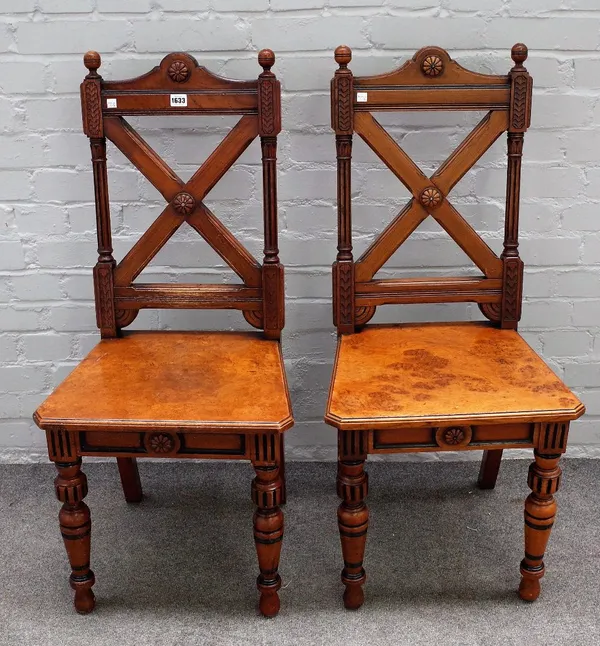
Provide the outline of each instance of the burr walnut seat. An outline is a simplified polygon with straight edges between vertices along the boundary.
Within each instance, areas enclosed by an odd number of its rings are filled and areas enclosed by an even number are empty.
[[[582,410],[581,403],[528,345],[516,331],[493,328],[487,323],[434,324],[379,325],[367,326],[361,333],[340,336],[326,420],[340,430],[373,429],[404,429],[397,434],[398,448],[411,448],[418,440],[422,450],[441,450],[432,428],[437,424],[477,425],[477,431],[470,441],[471,446],[504,440],[509,432],[516,447],[529,440],[528,423],[542,418],[570,420],[580,417]],[[522,424],[522,437],[518,437],[517,424]],[[394,434],[385,435],[388,442]]]
[[[106,81],[97,73],[102,61],[96,51],[83,56],[88,73],[81,86],[83,127],[91,146],[99,257],[93,271],[96,317],[102,340],[33,414],[37,425],[46,431],[49,456],[57,467],[56,495],[63,504],[58,519],[71,567],[70,585],[75,591],[74,606],[82,614],[94,610],[94,574],[90,567],[90,511],[85,503],[87,480],[81,469],[81,456],[116,456],[126,502],[139,502],[143,496],[136,458],[185,458],[250,460],[256,474],[250,491],[256,509],[252,523],[260,573],[256,582],[260,595],[259,610],[266,616],[275,616],[280,608],[278,567],[283,535],[283,515],[280,505],[285,502],[284,449],[283,434],[293,423],[279,339],[284,323],[283,265],[279,262],[276,181],[277,136],[281,128],[280,85],[271,69],[276,58],[271,50],[262,50],[257,57],[262,71],[256,80],[238,81],[215,76],[185,52],[170,53],[149,73],[126,81]],[[239,120],[187,182],[180,178],[125,119],[142,115],[173,116],[237,115]],[[260,263],[210,209],[204,199],[256,138],[261,139],[264,257]],[[106,146],[108,139],[166,200],[165,208],[120,260],[113,256]],[[202,237],[238,277],[238,283],[199,284],[179,283],[147,283],[137,280],[149,263],[180,228],[189,226]],[[261,331],[219,332],[124,331],[136,318],[141,309],[237,309],[240,320]]]
[[[582,404],[516,332],[521,315],[523,266],[518,250],[518,225],[521,163],[524,135],[530,124],[532,80],[524,65],[528,48],[517,43],[511,53],[514,64],[508,75],[479,74],[463,68],[439,47],[424,47],[400,68],[377,76],[355,77],[350,70],[351,50],[340,45],[334,54],[339,67],[331,84],[332,126],[335,131],[337,155],[338,253],[333,268],[333,305],[338,344],[325,420],[338,429],[338,520],[344,563],[342,574],[345,607],[355,609],[363,604],[366,575],[363,565],[369,516],[365,501],[369,482],[364,467],[368,454],[433,451],[484,450],[479,479],[480,488],[494,488],[504,448],[533,448],[535,460],[529,470],[528,484],[532,492],[525,502],[525,556],[521,563],[520,597],[530,601],[537,599],[544,570],[544,553],[556,512],[555,494],[560,482],[559,458],[566,451],[569,423],[585,412]],[[352,150],[354,133],[358,134],[411,194],[410,200],[356,261],[352,253]],[[486,111],[484,118],[429,178],[375,118],[377,111]],[[498,257],[453,204],[452,190],[504,131],[507,135],[507,181],[503,251]],[[427,217],[433,217],[480,270],[482,275],[378,279],[375,275]],[[475,302],[488,322],[369,325],[378,307],[391,304],[459,303]]]
[[[141,431],[149,427],[185,433],[235,433],[250,426],[261,432],[282,432],[291,426],[292,419],[280,346],[277,341],[264,339],[257,333],[211,332],[132,332],[119,339],[103,339],[39,408],[35,416],[41,426],[60,425],[67,430]],[[133,433],[129,445],[130,449],[143,448]],[[121,441],[126,448],[129,437]]]

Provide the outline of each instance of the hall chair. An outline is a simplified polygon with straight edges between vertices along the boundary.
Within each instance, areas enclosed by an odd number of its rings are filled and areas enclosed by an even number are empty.
[[[283,268],[278,257],[276,177],[276,147],[280,124],[280,84],[271,70],[275,60],[272,50],[262,50],[257,58],[264,71],[253,81],[234,81],[214,75],[187,53],[171,53],[147,74],[127,81],[104,81],[97,71],[102,63],[99,54],[90,50],[83,59],[88,72],[81,86],[83,128],[91,143],[99,257],[93,271],[97,320],[102,339],[35,412],[34,420],[46,432],[49,456],[59,472],[54,484],[61,507],[59,522],[70,564],[75,610],[84,614],[95,607],[94,575],[90,567],[90,512],[84,501],[88,480],[81,469],[81,456],[116,456],[126,501],[137,502],[143,498],[136,458],[188,458],[250,460],[256,472],[251,491],[255,505],[254,536],[259,565],[260,612],[268,617],[278,614],[281,581],[278,571],[284,520],[280,506],[285,500],[283,432],[294,424],[280,345],[280,334],[284,324]],[[239,120],[189,181],[183,182],[124,118],[141,115],[241,115]],[[264,225],[264,258],[261,265],[202,201],[258,135],[262,150]],[[109,139],[163,196],[167,206],[119,263],[113,257],[105,140]],[[182,225],[193,227],[241,279],[239,284],[164,284],[136,282],[137,276]],[[256,331],[200,331],[196,332],[124,331],[143,308],[237,310]]]
[[[524,65],[528,48],[518,43],[510,51],[514,65],[507,75],[484,75],[462,68],[441,47],[424,47],[399,69],[378,76],[354,77],[349,68],[351,49],[342,45],[334,51],[338,68],[331,85],[332,126],[336,134],[337,164],[338,252],[333,268],[334,323],[339,334],[325,421],[338,429],[338,520],[344,563],[342,574],[345,607],[358,609],[364,601],[365,572],[363,562],[369,518],[366,502],[368,479],[363,466],[368,455],[406,452],[484,450],[478,486],[494,488],[504,448],[533,448],[535,459],[529,469],[528,482],[531,492],[525,503],[525,555],[521,563],[520,597],[531,602],[538,597],[545,568],[543,558],[556,512],[555,494],[560,482],[559,459],[566,449],[570,421],[585,413],[581,403],[518,334],[517,327],[521,315],[523,265],[518,252],[519,197],[523,138],[530,123],[532,80]],[[408,203],[356,261],[353,256],[351,218],[351,157],[354,132],[360,136],[412,195]],[[487,111],[483,119],[431,177],[426,176],[373,116],[378,111]],[[499,258],[452,205],[450,191],[505,130],[508,148],[504,244]],[[427,216],[433,217],[481,271],[481,276],[378,279],[375,274]],[[367,325],[379,306],[390,304],[454,303],[475,302],[488,321],[383,325]]]

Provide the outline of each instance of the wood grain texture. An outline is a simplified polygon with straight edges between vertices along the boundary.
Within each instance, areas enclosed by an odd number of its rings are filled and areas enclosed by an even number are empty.
[[[174,428],[185,431],[213,430],[234,432],[283,431],[293,424],[279,343],[261,338],[257,333],[202,332],[179,333],[173,332],[135,332],[118,339],[101,341],[42,405],[36,413],[36,421],[41,428],[51,428],[59,424],[67,429],[112,430],[144,430],[151,428]]]
[[[340,337],[326,417],[327,422],[341,429],[390,428],[449,423],[496,423],[514,421],[572,420],[584,413],[581,403],[516,332],[499,330],[485,323],[453,324],[412,324],[393,326],[368,326],[360,333]]]

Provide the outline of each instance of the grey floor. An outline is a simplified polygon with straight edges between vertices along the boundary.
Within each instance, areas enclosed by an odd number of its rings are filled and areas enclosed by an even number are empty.
[[[115,464],[88,464],[89,502],[94,523],[92,562],[96,575],[97,610],[90,616],[79,616],[72,611],[66,559],[55,521],[59,505],[53,496],[51,465],[0,466],[0,642],[1,646],[191,645],[195,644],[342,645],[559,645],[600,644],[600,508],[598,501],[600,461],[563,460],[564,482],[559,495],[559,514],[546,559],[548,569],[540,599],[534,604],[524,604],[515,594],[522,548],[522,504],[527,494],[525,461],[504,461],[496,491],[482,492],[475,489],[476,463],[374,463],[369,467],[371,519],[366,562],[368,577],[365,606],[358,612],[346,612],[341,606],[340,554],[335,515],[334,464],[293,463],[288,466],[289,501],[285,508],[286,531],[280,571],[284,580],[279,618],[269,621],[257,616],[254,584],[257,571],[251,534],[250,467],[244,464],[214,463],[142,463],[140,468],[146,495],[144,503],[129,507],[122,499]]]

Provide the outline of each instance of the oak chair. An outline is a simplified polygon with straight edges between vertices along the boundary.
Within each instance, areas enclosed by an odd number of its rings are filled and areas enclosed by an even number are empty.
[[[519,196],[523,137],[530,123],[532,80],[524,66],[528,48],[517,43],[511,53],[514,64],[508,75],[484,75],[463,68],[438,47],[424,47],[395,72],[356,78],[348,68],[352,50],[342,45],[334,51],[338,67],[331,85],[332,125],[336,135],[338,192],[338,255],[333,267],[334,323],[338,332],[338,343],[325,421],[338,429],[338,494],[342,500],[338,514],[344,564],[342,575],[345,607],[358,609],[364,601],[365,572],[363,564],[369,515],[365,502],[368,480],[363,467],[368,454],[432,451],[484,450],[479,487],[494,488],[503,449],[533,447],[535,460],[529,468],[528,484],[532,491],[525,503],[525,556],[521,563],[520,597],[531,602],[538,597],[544,569],[543,556],[557,509],[553,495],[560,483],[559,459],[566,449],[569,422],[584,414],[584,407],[516,332],[521,313],[523,264],[518,253]],[[351,207],[351,155],[355,131],[413,195],[408,203],[356,262],[352,252]],[[489,112],[433,175],[428,178],[375,119],[374,111],[484,110]],[[456,184],[505,130],[509,134],[504,249],[498,258],[449,201],[449,193]],[[481,277],[378,279],[374,275],[426,217],[432,216],[482,271]],[[380,305],[390,304],[476,302],[489,323],[366,325]]]
[[[93,350],[37,410],[33,419],[47,434],[49,456],[58,470],[55,486],[58,499],[63,503],[59,520],[72,571],[70,578],[76,610],[82,614],[94,610],[94,575],[90,567],[90,512],[84,501],[88,483],[81,469],[81,456],[116,456],[126,501],[140,502],[142,495],[136,457],[227,459],[250,460],[256,472],[251,494],[255,504],[254,535],[259,564],[260,612],[269,617],[278,613],[281,581],[278,571],[284,520],[280,505],[285,501],[283,431],[294,425],[279,340],[284,323],[283,268],[278,257],[276,178],[276,147],[280,124],[280,84],[271,70],[275,60],[272,50],[261,50],[257,59],[263,70],[257,80],[233,81],[214,75],[185,53],[171,53],[147,74],[128,81],[104,81],[97,71],[101,64],[99,53],[89,51],[83,59],[88,72],[81,86],[84,133],[90,138],[94,180],[99,258],[93,272],[97,321],[102,338]],[[125,120],[126,115],[241,115],[240,119],[189,181],[184,183]],[[204,198],[258,135],[262,146],[264,221],[264,260],[261,265],[203,203]],[[107,137],[165,198],[168,205],[119,263],[113,259],[106,154]],[[146,284],[133,281],[184,222],[197,231],[241,279],[241,284]],[[142,308],[237,309],[258,332],[123,332]]]

